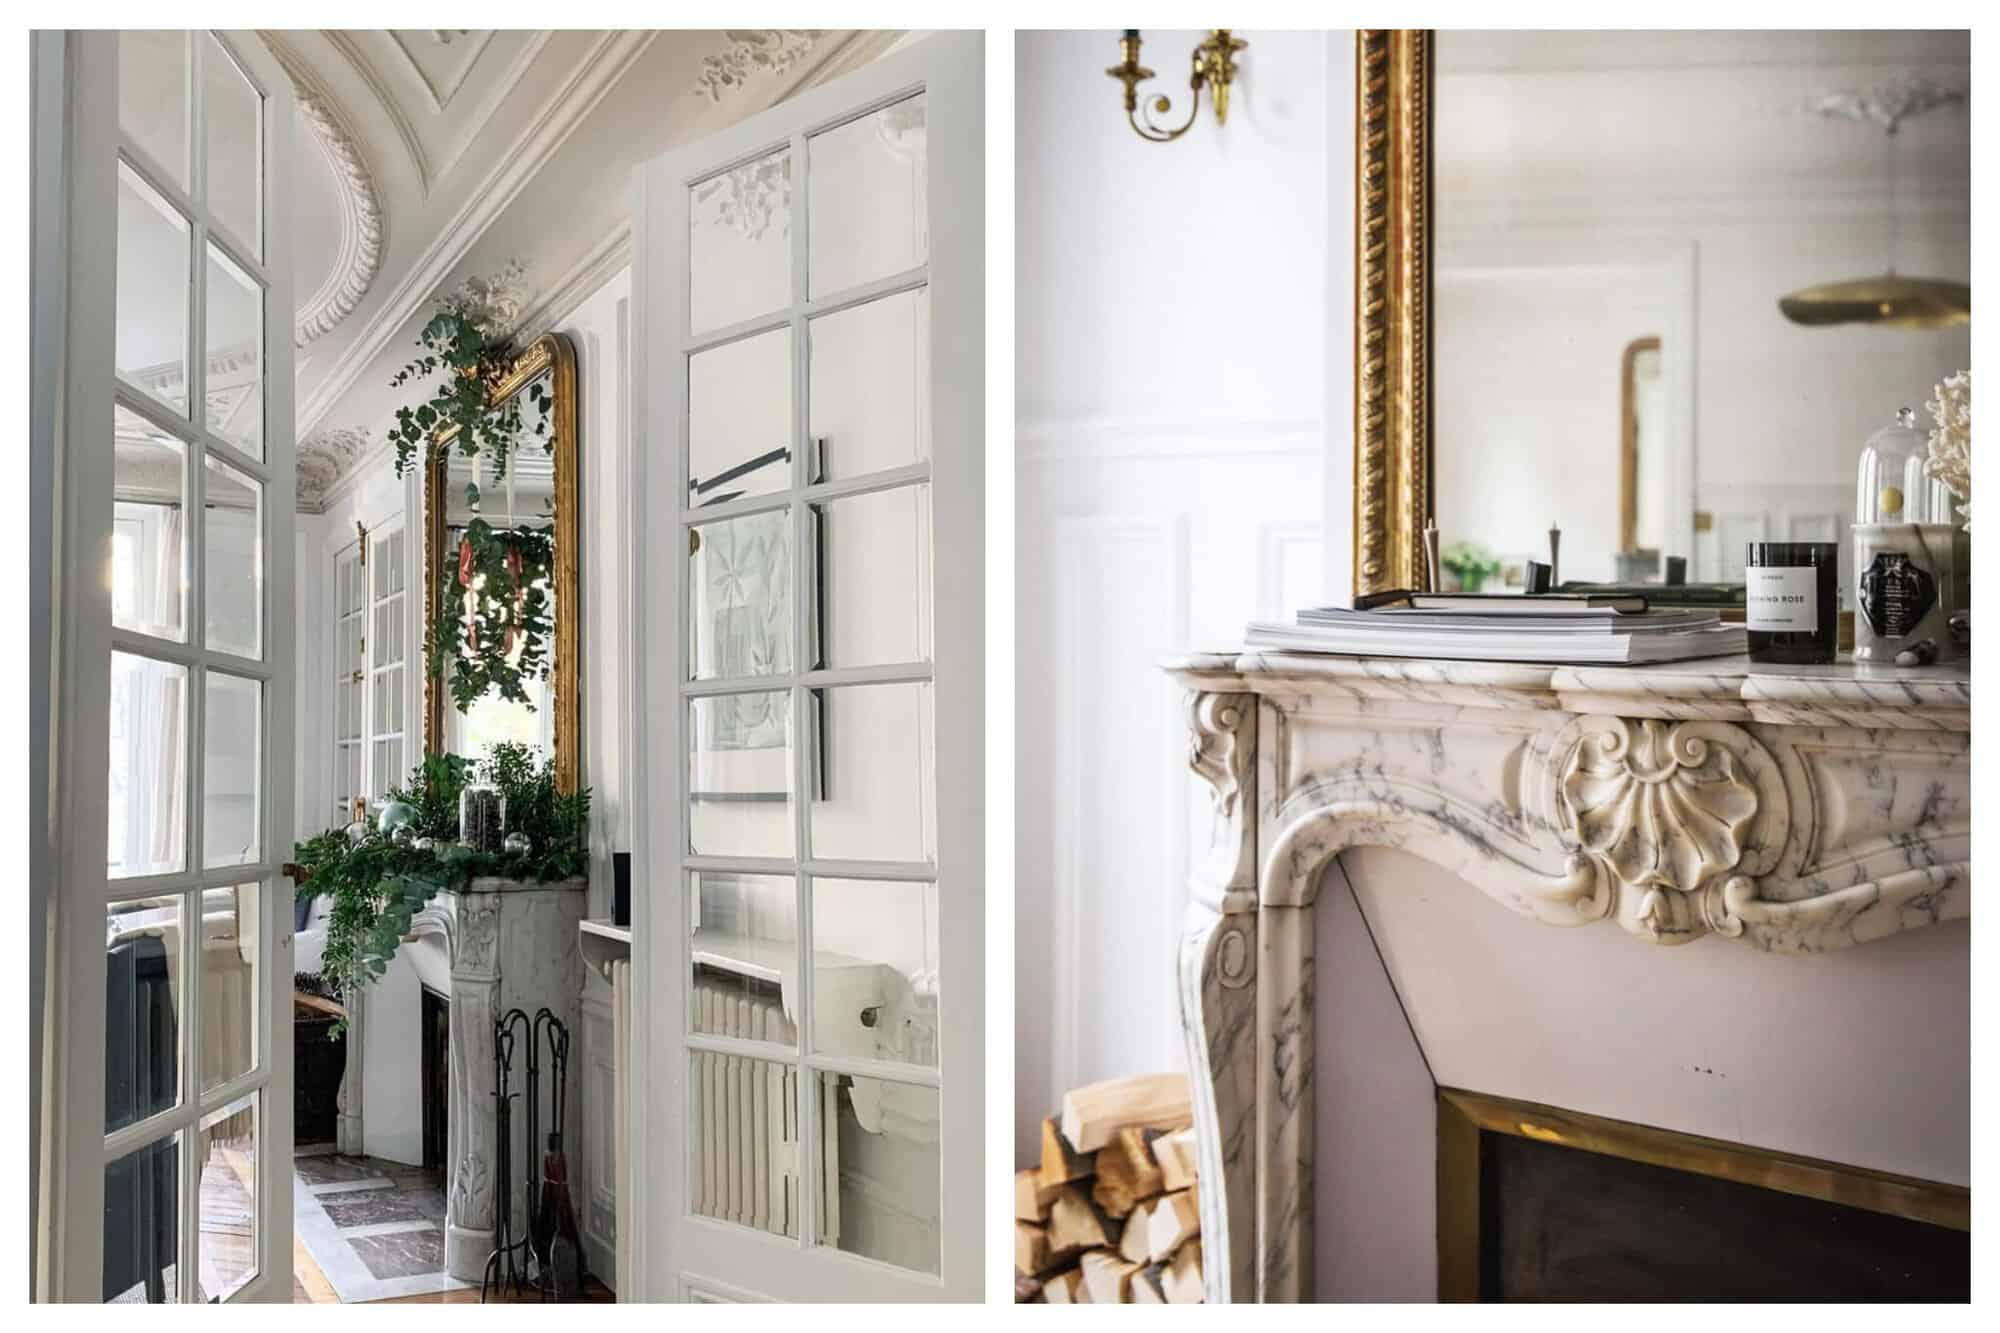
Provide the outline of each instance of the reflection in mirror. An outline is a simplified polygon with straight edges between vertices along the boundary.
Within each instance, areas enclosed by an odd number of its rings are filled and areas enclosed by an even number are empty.
[[[495,406],[518,398],[521,422],[502,467],[486,453],[467,457],[450,437],[439,444],[427,476],[427,526],[432,592],[427,615],[426,751],[478,759],[500,742],[518,743],[555,762],[559,789],[575,787],[577,734],[576,659],[577,624],[575,365],[567,339],[551,334],[522,354],[492,395]],[[506,600],[501,608],[513,628],[496,627],[496,584]]]
[[[1548,560],[1548,528],[1561,528],[1559,580],[1662,582],[1680,557],[1691,581],[1740,582],[1749,540],[1847,540],[1861,442],[1969,361],[1969,326],[1905,327],[1884,322],[1810,326],[1786,317],[1778,302],[1803,288],[1887,270],[1960,284],[1969,280],[1969,121],[1960,94],[1970,85],[1965,32],[1443,32],[1436,35],[1433,276],[1434,505],[1442,545],[1479,547],[1500,569],[1486,591],[1518,591],[1527,559]],[[1937,105],[1886,134],[1869,113],[1910,87],[1938,90]]]

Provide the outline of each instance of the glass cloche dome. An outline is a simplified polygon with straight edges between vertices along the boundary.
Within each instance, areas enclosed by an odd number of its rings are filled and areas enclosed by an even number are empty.
[[[1872,434],[1863,447],[1858,467],[1855,520],[1856,524],[1940,523],[1953,522],[1953,496],[1949,489],[1926,473],[1927,437],[1918,429],[1914,408],[1899,408],[1894,422]]]

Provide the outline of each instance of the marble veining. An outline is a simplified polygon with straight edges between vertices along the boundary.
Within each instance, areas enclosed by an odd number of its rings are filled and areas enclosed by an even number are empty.
[[[1761,667],[1739,658],[1639,667],[1568,667],[1266,653],[1202,653],[1164,664],[1189,691],[1189,765],[1213,795],[1209,850],[1194,868],[1179,963],[1179,990],[1205,1183],[1201,1201],[1210,1302],[1311,1299],[1313,1122],[1313,905],[1322,871],[1344,849],[1365,844],[1402,848],[1442,866],[1512,910],[1558,926],[1613,922],[1644,941],[1673,946],[1711,933],[1768,953],[1823,953],[1970,914],[1970,668],[1963,664],[1907,670],[1875,666]]]

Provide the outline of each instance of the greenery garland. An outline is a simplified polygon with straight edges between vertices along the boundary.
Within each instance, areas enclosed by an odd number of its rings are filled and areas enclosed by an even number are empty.
[[[466,613],[435,616],[427,665],[439,677],[449,661],[457,664],[451,675],[451,694],[461,714],[492,690],[504,699],[529,705],[525,681],[546,677],[554,615],[547,584],[553,567],[553,536],[551,528],[497,529],[475,514],[459,540],[456,598]],[[419,332],[421,354],[395,374],[390,386],[398,388],[423,376],[439,375],[426,402],[398,409],[389,436],[396,449],[395,470],[400,479],[441,436],[452,434],[450,447],[465,458],[488,457],[495,481],[505,477],[511,447],[523,429],[522,396],[536,407],[536,437],[545,439],[551,398],[540,378],[498,405],[491,398],[515,361],[511,342],[490,339],[480,321],[460,305],[447,303]],[[482,498],[478,483],[467,482],[466,501],[476,512]]]
[[[461,534],[455,574],[446,574],[449,590],[432,627],[428,665],[433,674],[442,675],[445,661],[457,663],[449,679],[454,703],[462,714],[477,700],[496,690],[500,698],[530,705],[524,682],[545,677],[549,668],[548,642],[554,627],[550,586],[554,555],[553,533],[547,528],[495,528],[476,516]]]
[[[540,760],[524,745],[505,743],[495,745],[481,764],[456,755],[428,755],[403,786],[388,793],[388,803],[406,803],[414,812],[406,834],[374,824],[326,831],[296,845],[294,856],[305,877],[295,891],[299,899],[331,898],[321,973],[340,996],[353,995],[384,975],[418,912],[442,890],[461,890],[476,876],[545,883],[571,879],[587,872],[590,789],[559,793],[551,759]],[[459,796],[478,777],[506,799],[508,832],[527,836],[527,851],[478,852],[457,843]],[[344,1021],[333,1026],[332,1037],[344,1030]]]
[[[517,394],[495,405],[491,394],[511,368],[515,354],[510,340],[490,338],[479,322],[462,310],[443,308],[420,331],[419,344],[424,350],[392,378],[390,387],[400,387],[422,376],[439,375],[426,402],[398,409],[388,435],[396,448],[395,471],[400,479],[442,434],[457,432],[451,446],[464,457],[487,456],[492,462],[494,479],[504,479],[511,445],[522,429],[522,395]],[[537,438],[545,436],[550,396],[539,380],[529,385],[525,394],[538,410]],[[477,488],[468,488],[468,501],[477,504]]]

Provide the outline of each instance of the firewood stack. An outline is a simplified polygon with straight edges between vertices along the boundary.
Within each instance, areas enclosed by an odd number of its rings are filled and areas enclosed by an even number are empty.
[[[1044,1120],[1040,1164],[1017,1172],[1015,1183],[1016,1302],[1170,1304],[1204,1301],[1195,1140],[1187,1081],[1182,1075],[1147,1075],[1108,1081],[1073,1091],[1063,1098],[1061,1115]]]

